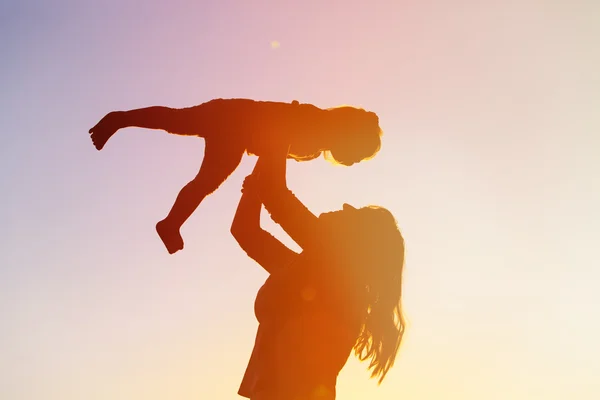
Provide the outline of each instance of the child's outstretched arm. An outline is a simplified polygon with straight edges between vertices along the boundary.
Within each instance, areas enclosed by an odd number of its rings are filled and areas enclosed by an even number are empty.
[[[279,224],[298,245],[304,249],[314,244],[314,240],[318,225],[318,218],[287,188],[286,179],[286,159],[289,147],[281,145],[275,145],[268,154],[261,156],[257,162],[257,167],[260,171],[259,180],[259,194],[262,201],[274,221]]]
[[[259,263],[267,272],[272,273],[276,270],[289,265],[298,255],[266,231],[260,227],[260,215],[262,204],[257,192],[256,177],[256,166],[253,174],[246,177],[242,190],[242,195],[231,228],[231,233],[247,255]]]

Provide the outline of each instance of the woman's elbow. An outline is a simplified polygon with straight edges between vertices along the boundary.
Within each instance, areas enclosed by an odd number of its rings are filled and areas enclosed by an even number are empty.
[[[252,229],[247,227],[242,224],[233,223],[230,229],[230,232],[232,235],[240,245],[244,246],[244,244],[251,242],[257,235],[257,229]]]
[[[236,225],[235,221],[231,226],[230,228],[230,232],[235,239],[239,242],[241,238],[243,241],[243,239],[245,235],[244,229],[238,222]]]
[[[262,246],[259,240],[260,234],[257,230],[251,230],[241,227],[232,226],[230,230],[232,235],[242,250],[251,258],[255,259],[254,253],[256,253],[256,250]]]

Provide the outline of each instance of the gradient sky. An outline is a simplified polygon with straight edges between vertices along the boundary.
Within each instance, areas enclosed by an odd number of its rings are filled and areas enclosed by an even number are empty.
[[[323,108],[348,103],[378,112],[385,133],[381,152],[373,160],[348,168],[331,166],[323,160],[289,164],[289,187],[316,213],[339,208],[343,203],[384,205],[395,214],[408,244],[403,299],[409,326],[397,363],[379,388],[368,376],[365,365],[351,358],[338,380],[339,400],[600,399],[599,291],[600,185],[600,3],[596,1],[416,1],[392,0],[370,1],[89,1],[5,0],[0,3],[0,193],[0,398],[7,400],[149,400],[234,399],[251,351],[257,324],[253,314],[253,298],[267,274],[245,255],[228,232],[244,179],[256,160],[248,157],[218,192],[208,198],[182,229],[187,249],[170,257],[154,231],[154,224],[165,216],[181,186],[195,175],[203,153],[203,140],[135,129],[121,131],[98,153],[86,133],[107,111],[157,105],[187,107],[220,97],[309,102]],[[265,226],[293,245],[266,217]]]

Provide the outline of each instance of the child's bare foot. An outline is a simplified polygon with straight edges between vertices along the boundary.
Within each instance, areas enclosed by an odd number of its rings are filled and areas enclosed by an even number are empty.
[[[92,128],[89,131],[93,143],[97,150],[101,150],[109,139],[117,132],[122,126],[120,119],[121,119],[122,112],[110,112],[104,117]]]
[[[184,249],[184,243],[179,231],[179,228],[171,224],[166,220],[162,220],[156,224],[156,231],[168,250],[169,254],[173,254],[178,251]]]

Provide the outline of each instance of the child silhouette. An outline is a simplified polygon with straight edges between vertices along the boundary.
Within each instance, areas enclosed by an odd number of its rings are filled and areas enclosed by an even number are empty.
[[[334,163],[348,166],[374,157],[381,147],[379,120],[377,114],[358,108],[347,106],[322,109],[310,104],[258,101],[247,99],[215,99],[199,105],[180,109],[156,106],[126,111],[113,111],[104,116],[89,132],[95,148],[101,150],[109,139],[120,129],[128,127],[137,127],[163,130],[171,134],[202,137],[205,141],[205,151],[198,175],[182,188],[166,218],[156,224],[156,230],[171,255],[184,248],[184,243],[179,229],[205,198],[216,190],[238,166],[244,153],[261,156],[283,147],[288,148],[288,158],[303,161],[315,159],[323,153],[326,159]]]

